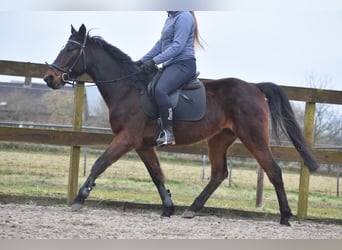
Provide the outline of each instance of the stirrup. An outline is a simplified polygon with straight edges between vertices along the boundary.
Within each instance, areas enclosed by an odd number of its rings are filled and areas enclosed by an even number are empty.
[[[157,146],[160,147],[168,145],[172,145],[175,144],[175,141],[173,136],[170,137],[172,138],[168,138],[168,134],[167,134],[166,130],[162,130],[159,134],[157,140],[156,138]]]

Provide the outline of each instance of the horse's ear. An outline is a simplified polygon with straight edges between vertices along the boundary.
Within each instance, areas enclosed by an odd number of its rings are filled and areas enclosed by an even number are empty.
[[[86,28],[84,24],[82,24],[79,29],[79,34],[81,37],[85,37],[86,33]]]
[[[77,32],[73,26],[72,24],[71,26],[71,34],[73,34]]]

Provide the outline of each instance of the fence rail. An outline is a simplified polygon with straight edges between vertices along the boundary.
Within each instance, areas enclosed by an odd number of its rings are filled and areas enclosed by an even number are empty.
[[[39,143],[71,146],[68,191],[68,202],[71,202],[76,195],[78,184],[78,175],[80,152],[80,146],[100,146],[107,145],[111,142],[113,135],[109,133],[104,133],[86,132],[82,131],[82,120],[84,91],[84,82],[89,82],[93,81],[87,75],[83,75],[78,79],[78,83],[75,88],[74,116],[72,130],[57,130],[0,126],[0,141],[9,141]],[[315,103],[325,103],[342,105],[342,91],[326,90],[310,88],[301,88],[297,87],[281,86],[286,92],[290,100],[306,102],[304,126],[304,135],[310,146],[312,145],[314,124]],[[32,78],[42,78],[48,68],[48,65],[26,62],[0,61],[0,75],[19,76],[25,77],[25,82],[30,82]],[[301,167],[298,206],[297,216],[301,219],[305,219],[307,214],[307,209],[309,182],[309,174],[307,168],[302,163]],[[313,153],[321,163],[332,164],[342,164],[342,155],[341,148],[326,149],[318,148],[313,148]],[[176,152],[194,154],[207,154],[206,143],[204,141],[188,146],[173,146],[157,149],[161,151]],[[298,153],[293,147],[277,146],[271,146],[274,157],[279,160],[294,161],[302,162],[300,157]],[[227,155],[241,157],[253,157],[241,143],[235,143],[227,153]]]
[[[88,132],[64,130],[54,130],[48,129],[28,128],[6,127],[0,126],[0,141],[24,142],[46,144],[69,146],[106,146],[111,142],[114,136],[110,133]],[[342,151],[334,149],[317,149],[313,148],[312,151],[321,164],[342,164]],[[295,148],[288,146],[283,146],[271,145],[271,148],[274,158],[278,160],[300,162],[301,158]],[[205,141],[186,146],[173,146],[158,148],[159,151],[184,153],[191,154],[207,154],[207,146]],[[250,152],[246,149],[244,145],[239,142],[235,142],[226,154],[229,156],[253,158]]]

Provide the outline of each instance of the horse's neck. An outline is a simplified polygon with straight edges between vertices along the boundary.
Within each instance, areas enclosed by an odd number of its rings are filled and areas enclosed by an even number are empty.
[[[107,59],[107,61],[105,57],[100,57],[101,59],[97,61],[94,59],[93,64],[88,71],[89,76],[93,79],[97,86],[99,91],[108,107],[114,106],[118,105],[118,104],[130,89],[130,85],[123,80],[119,80],[123,77],[122,72],[120,65],[112,60]]]

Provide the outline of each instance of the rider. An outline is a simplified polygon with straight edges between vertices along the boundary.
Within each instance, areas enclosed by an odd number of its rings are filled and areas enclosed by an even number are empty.
[[[168,15],[161,33],[161,37],[150,51],[136,63],[146,72],[151,72],[155,69],[156,65],[162,64],[163,71],[156,85],[155,92],[155,96],[162,124],[162,130],[157,139],[157,145],[162,146],[175,143],[172,124],[173,118],[173,111],[169,95],[176,90],[180,88],[194,76],[196,72],[196,59],[194,49],[195,45],[202,47],[199,37],[196,18],[193,11],[167,11]]]

